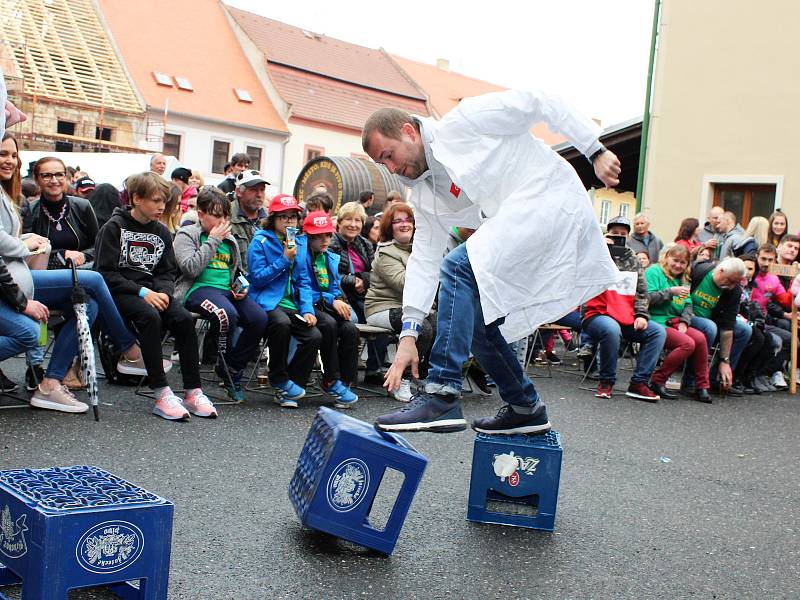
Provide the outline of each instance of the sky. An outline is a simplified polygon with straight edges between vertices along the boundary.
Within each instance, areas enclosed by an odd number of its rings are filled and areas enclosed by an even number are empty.
[[[227,4],[315,32],[372,48],[382,47],[394,54],[433,65],[439,57],[449,59],[451,70],[507,87],[539,89],[561,95],[589,116],[600,119],[604,127],[640,116],[643,111],[652,26],[654,0],[496,0],[492,2],[469,0],[409,0],[393,3],[360,2],[355,0],[284,2],[265,2],[258,0],[224,0]]]

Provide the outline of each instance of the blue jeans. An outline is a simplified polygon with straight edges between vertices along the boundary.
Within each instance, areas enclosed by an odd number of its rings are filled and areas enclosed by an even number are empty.
[[[502,319],[488,325],[484,324],[477,283],[468,257],[466,245],[462,244],[446,256],[441,266],[437,329],[436,337],[431,351],[428,386],[443,386],[454,392],[460,392],[462,385],[462,364],[468,360],[471,351],[481,366],[497,385],[501,398],[520,413],[530,413],[541,404],[539,396],[532,382],[524,373],[514,353],[499,330]]]
[[[34,298],[52,309],[62,310],[70,317],[57,336],[45,376],[62,381],[78,350],[77,333],[71,298],[72,288],[72,271],[67,269],[31,271],[34,287]],[[101,326],[109,334],[121,350],[127,350],[137,341],[123,322],[102,276],[94,271],[78,270],[78,282],[89,293],[88,313],[90,325],[98,318]]]
[[[604,315],[598,315],[583,323],[583,331],[588,332],[592,339],[599,343],[598,358],[598,367],[600,380],[609,382],[613,385],[616,381],[617,362],[620,340],[623,337],[630,342],[636,342],[640,344],[639,354],[634,372],[631,378],[631,383],[648,384],[666,340],[666,329],[654,321],[648,321],[648,327],[643,330],[635,330],[632,325],[622,326],[614,318]]]
[[[0,362],[21,352],[35,349],[38,345],[40,327],[39,323],[26,315],[19,313],[4,302],[0,302]]]
[[[733,332],[733,341],[731,350],[730,363],[732,369],[734,371],[741,355],[748,343],[752,334],[752,329],[750,325],[740,322],[737,318]],[[703,333],[707,340],[709,349],[718,341],[718,328],[715,322],[706,318],[694,316],[691,322],[691,327],[699,330]],[[710,378],[712,382],[717,381],[717,365],[714,365],[710,374]]]

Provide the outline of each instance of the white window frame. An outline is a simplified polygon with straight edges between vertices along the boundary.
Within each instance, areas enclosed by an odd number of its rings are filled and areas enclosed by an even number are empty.
[[[619,215],[624,217],[628,217],[629,216],[630,208],[631,207],[630,203],[625,202],[621,202],[620,205]]]
[[[600,199],[600,221],[601,225],[606,226],[609,220],[609,215],[611,210],[612,204],[611,200]]]

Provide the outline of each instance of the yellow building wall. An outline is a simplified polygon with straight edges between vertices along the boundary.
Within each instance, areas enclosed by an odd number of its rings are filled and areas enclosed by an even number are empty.
[[[600,224],[605,227],[609,220],[621,214],[628,217],[632,223],[635,212],[636,202],[635,195],[631,192],[619,193],[612,189],[606,188],[597,189],[591,188],[589,192],[595,214]]]
[[[800,165],[796,143],[800,135],[800,54],[797,47],[796,27],[800,20],[800,2],[752,2],[748,0],[663,0],[643,195],[643,210],[649,214],[655,232],[664,239],[671,238],[683,217],[695,216],[703,223],[713,200],[713,183],[771,183],[776,185],[776,204],[787,214],[791,233],[800,229]]]

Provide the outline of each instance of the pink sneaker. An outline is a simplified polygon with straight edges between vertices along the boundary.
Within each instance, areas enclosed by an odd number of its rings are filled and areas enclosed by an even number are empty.
[[[189,418],[189,414],[182,404],[179,398],[173,394],[169,389],[158,398],[152,411],[156,415],[168,420],[185,420]]]
[[[187,393],[183,402],[183,406],[190,412],[196,416],[208,418],[215,418],[218,416],[217,411],[208,397],[200,390],[193,390]]]

